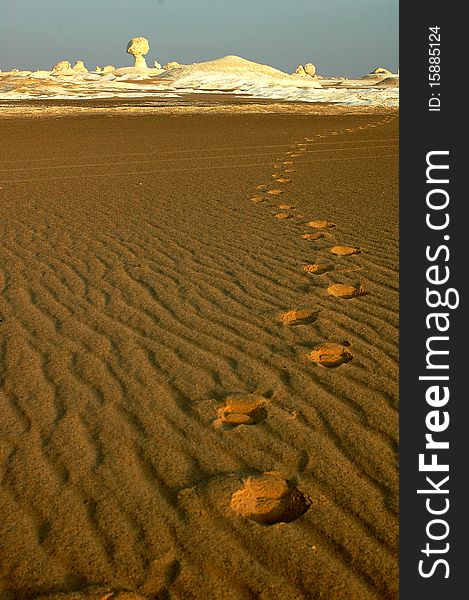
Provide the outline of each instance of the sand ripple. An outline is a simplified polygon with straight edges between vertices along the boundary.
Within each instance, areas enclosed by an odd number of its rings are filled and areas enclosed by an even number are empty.
[[[326,137],[321,139],[332,162],[300,163],[283,195],[310,218],[318,214],[335,222],[334,236],[364,250],[353,256],[331,256],[328,243],[310,244],[300,237],[305,225],[293,219],[281,224],[263,207],[247,202],[256,186],[271,180],[272,163],[251,169],[247,163],[273,143],[290,147],[293,141],[349,126],[363,147],[362,156],[376,156],[366,140],[397,137],[395,122],[359,132],[356,128],[379,117],[367,114],[355,116],[256,116],[104,117],[7,121],[2,126],[9,143],[1,168],[25,167],[21,183],[1,183],[0,224],[0,416],[1,593],[9,600],[28,600],[36,596],[94,600],[92,586],[113,600],[136,598],[248,598],[373,600],[397,598],[397,321],[398,317],[396,163],[380,159],[347,162]],[[231,509],[231,500],[247,479],[273,471],[282,473],[281,493],[254,494],[254,515],[262,495],[272,504],[267,528]],[[127,156],[128,167],[99,166],[127,151],[138,138],[141,151],[163,156],[180,171],[167,171],[168,162],[146,169]],[[354,359],[335,369],[322,368],[307,358],[325,342],[339,346]],[[282,327],[277,316],[296,306],[317,306],[321,316],[304,326]],[[360,281],[370,294],[356,301],[340,301],[326,293],[328,284],[357,285],[353,268],[360,268]],[[295,520],[280,522],[293,505],[305,506],[294,490],[299,490],[311,506]],[[229,404],[246,393],[267,399],[262,411],[250,405]],[[313,278],[302,265],[333,263],[334,270]],[[218,155],[216,170],[198,170],[207,148]],[[216,151],[221,129],[233,149]],[[212,427],[219,410],[230,427]],[[55,166],[53,177],[37,165]],[[127,168],[132,175],[108,177]],[[233,155],[243,156],[240,169]]]

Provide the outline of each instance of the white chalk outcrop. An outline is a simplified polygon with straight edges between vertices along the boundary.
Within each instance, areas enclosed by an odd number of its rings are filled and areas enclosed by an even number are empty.
[[[316,77],[316,67],[315,65],[311,63],[308,63],[304,65],[304,70],[306,74],[312,77]]]
[[[85,63],[81,60],[77,60],[72,68],[75,72],[84,73],[88,73],[88,70],[84,64]]]
[[[228,92],[235,95],[278,102],[290,101],[334,103],[349,106],[397,106],[399,99],[399,77],[380,67],[368,76],[368,80],[344,80],[340,78],[326,78],[317,75],[315,66],[311,63],[300,65],[295,74],[289,74],[273,67],[247,60],[238,56],[227,56],[214,60],[186,65],[171,60],[162,70],[156,60],[153,68],[147,68],[144,57],[149,50],[148,41],[144,38],[133,38],[127,46],[127,50],[135,59],[135,66],[116,68],[111,65],[97,68],[90,74],[81,60],[76,61],[73,68],[67,60],[59,61],[50,71],[20,71],[16,69],[0,75],[2,83],[11,79],[14,85],[0,86],[0,99],[5,100],[36,99],[56,97],[63,98],[142,97],[153,95],[157,97],[174,98],[187,93],[217,93]],[[14,83],[22,78],[30,78],[31,83],[21,87]]]
[[[169,70],[178,67],[182,66],[181,64],[176,61],[171,61],[164,65],[163,68],[165,70]]]
[[[304,65],[304,66],[300,64],[292,75],[294,75],[302,77],[306,77],[317,78],[315,65],[311,63],[308,63]]]
[[[378,67],[368,74],[363,77],[362,79],[375,79],[379,80],[384,79],[391,77],[391,78],[395,77],[398,78],[399,76],[398,74],[394,74],[389,70],[383,67]]]
[[[244,92],[263,87],[270,88],[277,87],[282,88],[288,86],[304,88],[321,88],[319,82],[308,77],[302,78],[290,75],[273,67],[261,64],[236,56],[229,55],[215,60],[197,63],[190,65],[182,65],[164,70],[158,79],[172,79],[174,87],[181,88],[191,88],[201,90],[237,90]]]
[[[387,69],[383,67],[379,67],[374,70],[373,70],[371,74],[378,75],[380,76],[383,75],[387,76],[392,75],[392,72]]]
[[[118,77],[123,76],[127,76],[129,78],[144,79],[150,76],[158,75],[162,70],[161,66],[155,61],[155,68],[148,68],[147,64],[144,57],[149,51],[150,47],[147,39],[143,37],[136,37],[131,39],[127,45],[127,52],[135,58],[134,66],[130,67],[109,68],[108,74],[112,70],[114,75]]]
[[[72,68],[71,63],[67,60],[62,60],[55,64],[52,70],[52,74],[58,76],[72,76],[77,75],[77,71]]]
[[[147,39],[143,37],[133,37],[129,42],[127,46],[127,53],[133,56],[135,60],[134,68],[140,70],[144,70],[148,69],[144,56],[148,53],[150,48],[149,43]]]
[[[303,66],[302,65],[298,65],[293,74],[294,75],[300,76],[302,77],[306,77],[306,75],[307,75]]]
[[[71,65],[69,61],[65,60],[62,60],[57,63],[54,66],[52,70],[53,73],[62,73],[71,69]]]

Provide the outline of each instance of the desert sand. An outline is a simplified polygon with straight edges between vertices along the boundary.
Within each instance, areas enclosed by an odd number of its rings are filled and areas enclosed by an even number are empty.
[[[397,598],[398,490],[397,338],[398,296],[397,114],[386,110],[369,114],[343,110],[333,114],[184,114],[119,115],[110,111],[45,118],[0,119],[0,181],[0,513],[0,597],[4,600],[43,598],[68,600],[205,599],[284,599],[369,600]],[[327,291],[348,290],[345,298]],[[349,248],[357,252],[332,252],[333,248]]]

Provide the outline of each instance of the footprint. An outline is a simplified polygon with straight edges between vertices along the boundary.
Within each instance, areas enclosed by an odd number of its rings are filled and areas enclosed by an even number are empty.
[[[241,425],[254,425],[264,420],[267,415],[265,408],[267,401],[264,397],[254,394],[244,394],[236,396],[231,396],[226,399],[225,405],[218,410],[218,418],[215,422],[216,425],[220,425],[234,427]]]
[[[256,186],[256,189],[261,190],[265,190],[269,187],[268,186],[267,184],[260,184]]]
[[[244,481],[244,486],[233,494],[231,500],[231,508],[241,516],[262,524],[269,525],[280,522],[291,522],[297,519],[309,509],[311,501],[278,472],[265,472],[256,477],[250,477]]]
[[[284,212],[279,212],[274,215],[276,219],[284,220],[286,219],[290,219],[294,216],[290,213]]]
[[[267,201],[268,199],[263,196],[255,196],[251,198],[250,201],[256,204],[259,203],[261,203]]]
[[[331,265],[316,263],[318,264],[313,264],[305,265],[302,269],[306,271],[313,274],[318,275],[325,273],[334,269]]]
[[[361,253],[360,252],[359,248],[344,246],[335,246],[330,249],[331,253],[336,255],[345,256],[357,254]]]
[[[285,173],[292,173],[297,171],[294,169],[285,169]]]
[[[289,160],[287,161],[283,161],[283,164],[286,165],[293,165],[294,163],[294,161],[289,161]]]
[[[291,179],[280,177],[276,178],[277,182],[282,183],[287,183],[291,182]]]
[[[319,310],[301,309],[295,309],[279,315],[279,320],[284,324],[290,326],[300,325],[312,323],[318,318],[319,314]]]
[[[313,240],[317,240],[323,238],[324,236],[324,234],[319,232],[317,233],[306,233],[302,235],[302,238],[307,239]]]
[[[352,360],[352,356],[343,345],[328,343],[317,348],[307,355],[310,360],[328,368],[335,367]]]
[[[267,193],[273,195],[279,195],[283,193],[283,190],[277,189],[272,189],[267,192]]]
[[[328,294],[338,298],[349,299],[362,295],[366,294],[366,290],[362,287],[357,287],[349,285],[341,284],[331,284],[327,289]]]
[[[285,210],[291,210],[297,208],[293,205],[285,204],[280,204],[279,207],[280,209]]]
[[[313,228],[323,229],[324,228],[330,228],[335,227],[335,223],[324,220],[314,220],[309,222],[306,225]]]

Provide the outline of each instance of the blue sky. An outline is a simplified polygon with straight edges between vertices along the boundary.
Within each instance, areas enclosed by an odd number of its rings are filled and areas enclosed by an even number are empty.
[[[398,0],[7,0],[0,0],[0,69],[23,68],[35,69],[49,68],[60,59],[82,59],[89,68],[111,64],[118,66],[131,65],[131,57],[125,54],[126,44],[131,37],[142,35],[150,40],[150,51],[147,57],[148,66],[156,59],[163,64],[171,60],[188,63],[234,54],[291,72],[299,64],[309,62],[316,64],[319,74],[361,76],[380,65],[394,70],[398,69]]]

